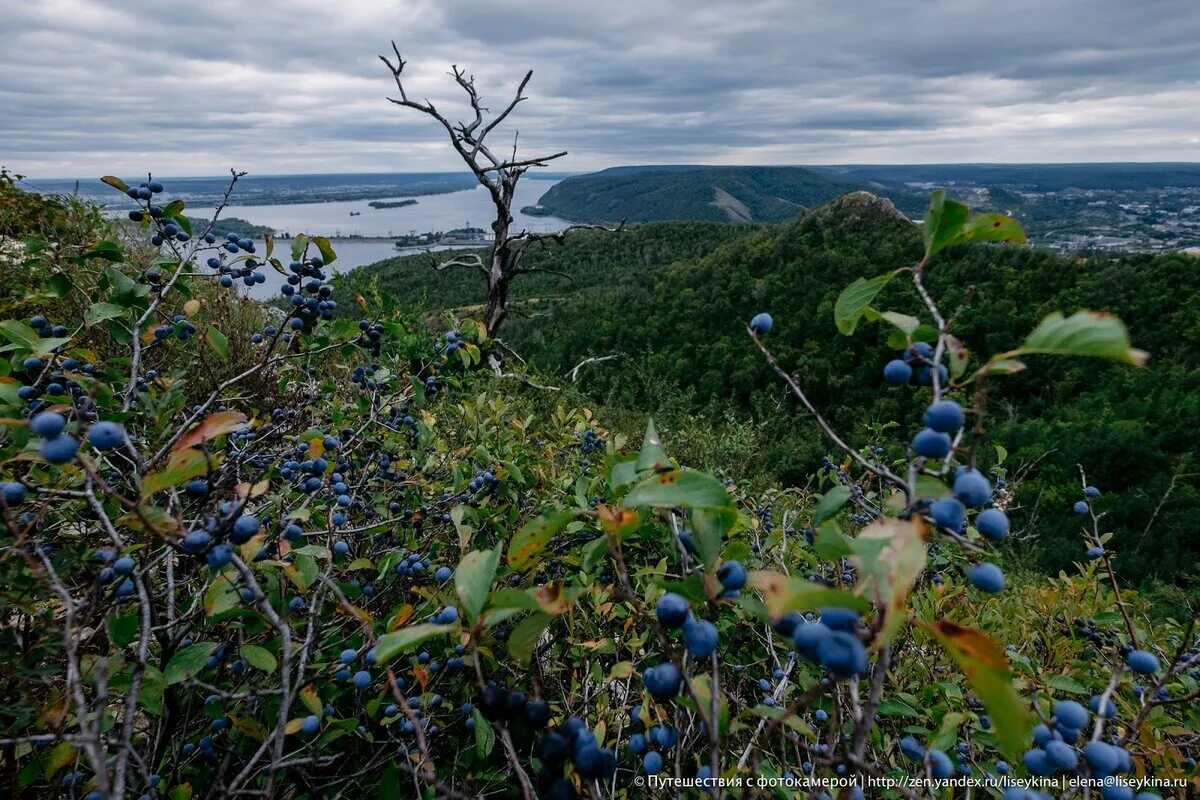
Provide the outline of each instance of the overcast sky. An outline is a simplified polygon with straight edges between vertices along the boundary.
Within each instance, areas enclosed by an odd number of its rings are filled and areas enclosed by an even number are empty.
[[[572,151],[557,168],[576,172],[620,164],[677,163],[774,164],[1036,161],[1200,160],[1200,7],[1192,0],[703,0],[406,0],[0,0],[0,163],[36,178],[109,174],[218,175],[233,166],[256,173],[449,170],[459,167],[432,121],[386,102],[392,80],[376,56],[395,38],[408,64],[409,93],[430,98],[448,115],[462,108],[447,71],[454,62],[472,71],[484,100],[501,107],[526,68],[535,70],[528,99],[511,119],[526,153],[543,148]]]

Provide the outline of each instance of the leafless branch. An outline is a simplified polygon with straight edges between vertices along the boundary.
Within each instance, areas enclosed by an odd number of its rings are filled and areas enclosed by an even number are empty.
[[[481,257],[475,253],[469,253],[462,256],[438,263],[434,268],[437,271],[443,271],[452,267],[460,267],[473,269],[477,269],[486,276],[488,271]]]
[[[565,377],[569,377],[573,383],[577,381],[579,372],[583,367],[589,364],[605,362],[616,359],[621,358],[623,354],[611,354],[606,356],[590,357],[583,360],[565,374]]]
[[[762,342],[754,330],[747,326],[747,331],[752,340],[762,353],[773,370],[788,386],[814,418],[821,430],[830,441],[849,456],[864,469],[900,489],[911,499],[911,489],[905,481],[883,465],[875,464],[864,458],[858,451],[851,447],[837,434],[812,403],[795,378],[783,369],[769,350]]]
[[[411,98],[402,78],[406,64],[394,40],[392,44],[393,57],[379,55],[393,77],[398,96],[387,98],[394,104],[413,109],[434,119],[445,131],[453,148],[476,179],[488,192],[495,210],[491,228],[493,236],[490,256],[486,262],[477,255],[451,259],[437,268],[444,269],[454,266],[477,269],[484,274],[489,296],[482,316],[489,337],[494,337],[509,310],[509,291],[511,282],[517,275],[539,271],[567,277],[564,273],[545,268],[523,269],[520,264],[525,247],[536,241],[553,240],[561,243],[566,233],[584,226],[573,226],[557,234],[540,235],[524,232],[515,236],[510,235],[516,188],[520,178],[530,168],[547,166],[551,162],[567,155],[566,151],[519,159],[517,152],[518,137],[514,135],[512,153],[508,158],[498,157],[485,140],[509,119],[516,107],[527,98],[525,92],[532,78],[532,71],[526,72],[511,100],[500,112],[488,119],[489,111],[483,103],[472,74],[453,64],[450,75],[465,95],[471,109],[470,121],[454,123],[437,110],[429,100],[418,101]]]

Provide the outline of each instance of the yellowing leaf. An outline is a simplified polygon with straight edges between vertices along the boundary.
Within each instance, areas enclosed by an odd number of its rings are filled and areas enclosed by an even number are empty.
[[[163,467],[148,475],[142,480],[142,495],[147,498],[160,491],[177,486],[216,467],[218,463],[216,459],[210,457],[202,451],[193,447],[181,448],[176,447],[172,451]]]
[[[181,438],[173,445],[172,450],[181,450],[201,443],[216,437],[241,429],[249,419],[239,411],[226,411],[212,413]]]
[[[759,590],[762,594],[769,613],[776,618],[790,611],[808,611],[828,607],[844,607],[853,609],[861,613],[869,610],[870,606],[865,600],[842,590],[831,588],[799,578],[768,571],[755,571],[749,575],[750,585]]]
[[[323,709],[322,703],[314,686],[310,684],[302,689],[299,693],[299,697],[306,708],[314,714],[321,714]]]
[[[206,593],[204,599],[204,608],[206,615],[213,616],[229,610],[237,606],[240,602],[240,595],[233,578],[232,571],[216,577]]]
[[[1018,758],[1031,734],[1033,720],[1026,703],[1013,686],[1011,668],[1002,648],[985,634],[945,619],[923,625],[954,659],[963,671],[974,691],[984,703],[993,723],[995,737],[1003,752],[1010,758]]]
[[[554,535],[578,515],[573,511],[560,511],[539,516],[528,522],[512,537],[508,546],[507,561],[509,568],[522,569],[534,563],[533,559],[544,550]]]
[[[884,615],[883,625],[876,642],[877,647],[889,642],[900,628],[906,618],[906,600],[910,590],[923,571],[926,561],[925,524],[917,517],[910,520],[887,518],[877,520],[861,531],[856,539],[849,540],[854,553],[853,561],[860,573],[858,592],[874,602]]]

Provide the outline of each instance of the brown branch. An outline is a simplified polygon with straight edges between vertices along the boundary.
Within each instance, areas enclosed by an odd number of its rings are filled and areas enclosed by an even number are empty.
[[[818,411],[795,379],[779,365],[774,356],[762,342],[753,329],[747,327],[747,331],[752,340],[762,353],[771,367],[786,384],[812,415],[819,426],[829,440],[848,455],[863,468],[900,489],[911,499],[911,489],[907,483],[884,466],[873,464],[843,441]]]

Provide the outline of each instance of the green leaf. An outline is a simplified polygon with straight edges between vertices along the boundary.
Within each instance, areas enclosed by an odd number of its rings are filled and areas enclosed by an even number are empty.
[[[250,644],[241,646],[241,654],[244,660],[250,665],[269,674],[273,674],[277,668],[277,661],[274,655],[266,649],[257,645]]]
[[[545,548],[557,532],[578,516],[576,511],[558,511],[539,516],[528,522],[513,536],[508,545],[507,563],[510,568],[521,570],[537,562],[536,558]]]
[[[920,326],[920,320],[914,317],[896,312],[887,311],[880,314],[880,318],[888,322],[905,334],[907,336],[911,336]]]
[[[842,335],[852,335],[859,321],[875,298],[892,279],[892,273],[886,273],[870,279],[858,278],[843,290],[835,302],[834,311],[835,324]]]
[[[68,344],[72,341],[71,337],[50,337],[37,340],[31,352],[36,356],[44,359],[58,349]]]
[[[133,339],[132,332],[113,319],[102,323],[102,328],[112,337],[114,341],[121,345],[128,345],[132,343]]]
[[[931,194],[930,205],[925,215],[922,233],[925,245],[925,261],[944,248],[956,242],[962,234],[969,217],[969,209],[964,203],[947,198],[945,189],[938,189]]]
[[[904,716],[919,717],[923,715],[912,707],[903,701],[895,698],[886,698],[880,702],[876,712],[883,716]]]
[[[999,359],[995,361],[990,361],[975,371],[978,378],[981,375],[1013,375],[1025,369],[1025,362],[1014,359]]]
[[[745,709],[743,713],[758,718],[778,721],[805,737],[814,740],[818,738],[814,730],[796,714],[780,706],[769,706],[761,704]]]
[[[711,476],[701,472],[688,470],[673,470],[652,476],[641,482],[628,493],[622,502],[625,507],[705,508],[722,509],[732,508],[733,504],[723,484]]]
[[[851,492],[849,488],[843,485],[839,485],[830,489],[821,499],[813,509],[812,523],[816,525],[836,515],[841,508],[848,502],[851,496]]]
[[[415,406],[420,407],[425,404],[425,394],[423,382],[416,376],[409,375],[409,379],[411,388],[413,395],[413,402]]]
[[[946,353],[950,376],[956,380],[964,374],[970,359],[970,352],[960,340],[953,336],[948,335]]]
[[[90,259],[101,259],[116,263],[121,263],[124,259],[124,255],[119,245],[115,242],[105,240],[100,242],[74,259],[77,263],[81,264]]]
[[[965,720],[964,714],[957,712],[950,712],[943,715],[938,731],[926,746],[930,749],[946,750],[955,744],[959,728]]]
[[[195,676],[204,668],[209,658],[217,647],[217,643],[205,641],[193,644],[176,652],[165,667],[164,676],[168,685],[174,685]]]
[[[7,350],[15,350],[19,352],[28,352],[42,358],[46,357],[56,349],[70,342],[70,337],[57,337],[41,338],[33,328],[23,322],[15,320],[5,320],[0,323],[0,335],[9,340],[12,344],[2,349]]]
[[[691,510],[691,521],[695,544],[700,557],[707,570],[711,572],[720,554],[722,545],[727,534],[733,527],[737,520],[737,513],[735,509],[720,509],[699,508]]]
[[[107,266],[104,271],[104,276],[112,292],[113,299],[119,301],[126,301],[143,295],[148,292],[148,287],[141,287],[137,282],[112,266]]]
[[[431,638],[452,633],[459,630],[458,625],[442,625],[425,623],[407,627],[380,637],[376,646],[376,659],[381,664],[387,664],[401,654],[414,648],[419,644]]]
[[[139,626],[138,615],[136,611],[130,611],[123,614],[109,616],[107,621],[110,639],[117,648],[124,648],[133,642],[137,637]]]
[[[471,715],[474,720],[475,742],[476,751],[481,761],[493,751],[496,739],[495,733],[490,723],[482,714],[478,708],[474,708]]]
[[[24,351],[32,351],[40,337],[38,333],[30,326],[23,322],[15,320],[0,321],[0,335]]]
[[[951,489],[942,481],[934,476],[923,474],[918,474],[916,478],[916,491],[919,498],[937,499],[950,496],[952,493]]]
[[[615,461],[612,465],[610,475],[610,488],[615,493],[619,489],[636,481],[638,477],[637,459],[631,459],[629,460]]]
[[[535,647],[542,634],[554,618],[546,613],[537,612],[524,619],[521,623],[514,627],[509,635],[507,643],[509,654],[521,665],[528,665]]]
[[[1022,244],[1026,243],[1026,235],[1019,222],[1013,218],[1003,214],[993,213],[975,215],[971,217],[963,227],[959,239],[962,243],[979,242],[1009,242]]]
[[[227,337],[213,325],[207,325],[205,332],[206,341],[214,353],[221,359],[225,359],[229,357],[229,343]]]
[[[540,605],[537,599],[530,590],[525,590],[512,587],[500,587],[492,594],[489,605],[489,609],[505,609],[512,608],[524,610],[536,611],[540,609]]]
[[[500,546],[483,552],[478,550],[467,553],[459,563],[455,571],[455,586],[456,592],[462,603],[464,613],[469,621],[474,622],[483,608],[496,573],[500,558]]]
[[[640,472],[647,470],[667,470],[671,469],[671,464],[661,444],[661,440],[654,425],[653,420],[649,420],[645,433],[642,446],[639,452],[636,464],[636,470]]]
[[[1008,452],[1006,448],[999,444],[995,444],[994,446],[996,454],[996,466],[998,467],[1004,463],[1007,458]]]
[[[848,556],[854,552],[850,541],[841,531],[835,521],[829,521],[819,526],[814,536],[814,549],[821,558],[832,561]]]
[[[925,626],[960,666],[976,694],[984,703],[993,723],[994,735],[1003,753],[1011,759],[1018,759],[1032,731],[1033,720],[1025,702],[1013,685],[1011,668],[1001,647],[983,633],[946,620],[938,620]]]
[[[1075,694],[1085,695],[1090,693],[1089,689],[1074,678],[1068,675],[1061,675],[1057,674],[1048,676],[1045,679],[1046,686],[1057,691]]]
[[[750,584],[762,593],[768,611],[774,618],[790,611],[811,611],[826,607],[845,607],[864,613],[870,609],[870,604],[865,600],[842,590],[830,588],[804,579],[767,571],[758,571],[750,573]]]
[[[594,568],[609,552],[608,545],[608,537],[605,535],[601,535],[582,546],[582,557],[580,565],[581,572],[590,573]]]
[[[162,209],[164,217],[175,217],[183,211],[185,207],[185,201],[177,198],[167,203]]]
[[[238,606],[241,599],[235,581],[229,574],[215,578],[204,597],[204,609],[207,616],[216,616],[226,612]]]
[[[711,676],[707,674],[701,674],[691,679],[692,692],[698,704],[692,701],[692,698],[685,698],[682,702],[686,705],[691,705],[703,718],[708,724],[712,725],[713,703],[713,697]],[[727,699],[723,692],[718,692],[717,703],[718,718],[716,728],[719,734],[723,734],[728,731],[729,723],[729,707]]]
[[[106,320],[119,318],[124,316],[127,310],[125,306],[115,304],[106,302],[98,302],[91,305],[86,311],[84,317],[84,321],[87,326],[91,327],[98,323]]]
[[[1044,318],[1018,349],[1009,355],[1018,355],[1038,353],[1059,355],[1100,357],[1140,366],[1147,360],[1149,354],[1131,347],[1125,326],[1117,317],[1103,312],[1079,311],[1068,318],[1057,311]]]
[[[109,175],[101,176],[100,180],[104,183],[124,193],[128,192],[129,186],[124,181],[117,177]]]
[[[45,760],[43,775],[47,781],[59,771],[78,758],[78,753],[74,745],[68,742],[61,742],[52,749]]]
[[[890,332],[887,338],[887,345],[890,349],[899,350],[907,348],[910,339],[914,341],[923,341],[931,344],[935,343],[938,337],[938,332],[935,328],[921,323],[912,334],[906,335],[898,330]]]
[[[163,697],[166,687],[165,677],[153,664],[146,664],[145,666],[141,691],[139,698],[140,703],[143,709],[152,714],[160,716],[163,712]]]
[[[335,261],[337,257],[335,252],[327,238],[323,236],[315,236],[311,239],[316,245],[326,266]]]
[[[291,246],[291,253],[293,261],[298,261],[302,259],[308,244],[308,238],[306,234],[300,233],[294,237]]]
[[[68,296],[73,285],[69,277],[64,273],[58,272],[50,276],[47,282],[51,292],[56,298],[64,298]]]

